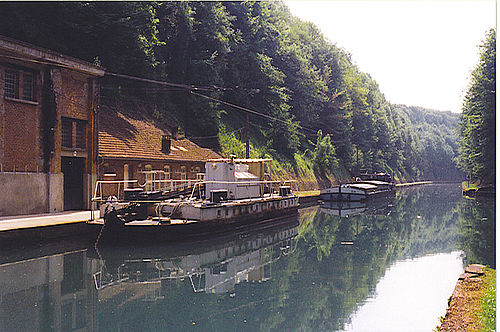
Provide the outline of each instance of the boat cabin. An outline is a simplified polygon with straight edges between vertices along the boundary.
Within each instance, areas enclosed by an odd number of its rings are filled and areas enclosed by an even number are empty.
[[[262,197],[266,191],[266,188],[263,182],[265,180],[264,163],[271,159],[213,159],[206,162],[205,182],[206,188],[206,198],[213,202],[230,199],[230,200],[251,198]]]

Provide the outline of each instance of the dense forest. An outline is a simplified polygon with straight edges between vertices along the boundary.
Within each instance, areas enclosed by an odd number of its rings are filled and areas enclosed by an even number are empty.
[[[457,159],[459,167],[465,172],[471,175],[472,179],[478,181],[483,185],[495,184],[496,137],[496,31],[492,29],[488,32],[482,45],[480,45],[480,57],[479,62],[474,69],[471,74],[469,86],[464,99],[459,125],[460,142],[459,155]]]
[[[280,2],[58,2],[40,3],[2,2],[0,6],[0,34],[59,51],[103,66],[108,72],[102,81],[101,102],[146,113],[157,121],[182,128],[185,134],[201,145],[213,148],[225,155],[246,156],[245,139],[249,137],[249,157],[270,157],[276,160],[271,170],[275,175],[293,174],[314,184],[323,179],[330,180],[349,177],[361,169],[391,172],[399,181],[421,179],[458,180],[461,176],[453,161],[458,155],[457,114],[388,103],[373,77],[359,70],[348,52],[325,38],[316,26],[292,16],[285,4]],[[123,76],[125,75],[159,81],[155,83]]]

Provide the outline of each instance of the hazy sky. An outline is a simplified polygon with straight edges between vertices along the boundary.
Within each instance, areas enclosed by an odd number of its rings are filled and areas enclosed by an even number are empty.
[[[484,38],[487,30],[496,26],[496,2],[492,0],[421,0],[417,1],[395,0],[384,1],[372,0],[352,0],[348,1],[334,0],[312,1],[287,0],[286,3],[293,14],[318,26],[328,40],[349,52],[361,71],[368,73],[377,81],[382,92],[390,102],[456,112],[460,111],[463,96],[468,84],[470,71],[478,63],[478,46]]]

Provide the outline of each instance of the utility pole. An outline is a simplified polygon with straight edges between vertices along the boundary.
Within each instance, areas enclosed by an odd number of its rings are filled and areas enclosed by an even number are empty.
[[[249,159],[249,114],[247,111],[246,116],[246,131],[245,129],[246,137],[246,159]],[[255,93],[259,93],[260,91],[260,89],[250,89],[246,94],[246,108],[249,109],[249,95]]]
[[[246,113],[246,159],[249,159],[249,115],[250,114]],[[248,97],[247,99],[247,109],[248,107]]]

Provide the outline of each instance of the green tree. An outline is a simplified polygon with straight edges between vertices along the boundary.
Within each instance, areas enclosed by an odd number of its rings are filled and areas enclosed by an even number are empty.
[[[317,141],[316,146],[312,154],[313,156],[313,165],[316,171],[323,175],[327,173],[333,173],[338,167],[338,160],[335,155],[335,149],[331,142],[330,136],[328,135],[323,136],[322,132],[323,131],[319,130],[317,136]]]
[[[496,30],[492,29],[488,32],[483,44],[479,47],[481,49],[479,62],[472,72],[470,80],[470,85],[466,93],[463,103],[459,126],[460,143],[459,154],[457,161],[459,167],[465,172],[470,173],[484,184],[493,184],[495,181],[495,155],[496,151],[495,142],[496,100],[496,94],[495,90],[496,82]]]

